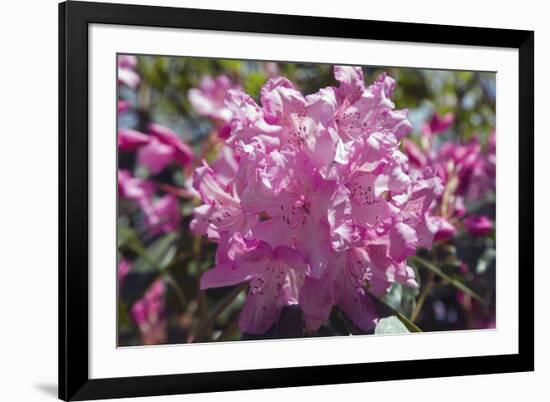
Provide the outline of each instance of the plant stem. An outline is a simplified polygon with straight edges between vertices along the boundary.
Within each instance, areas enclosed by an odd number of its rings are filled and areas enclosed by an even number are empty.
[[[393,308],[388,303],[383,300],[379,298],[378,298],[373,299],[377,301],[380,303],[401,321],[410,332],[422,332],[422,330],[410,320],[401,313]]]
[[[169,273],[168,272],[165,276],[165,278],[166,282],[172,287],[176,295],[176,297],[179,303],[182,310],[183,311],[184,311],[187,303],[184,295],[183,291],[173,276]]]
[[[194,336],[189,342],[198,342],[204,337],[206,333],[214,323],[221,313],[223,313],[227,307],[229,307],[232,303],[243,290],[248,286],[247,282],[241,284],[234,288],[232,292],[225,297],[216,307],[210,317],[205,321],[202,324],[196,331]]]
[[[230,324],[225,328],[216,340],[217,341],[226,341],[231,340],[236,333],[238,333],[239,329],[238,322],[239,315],[239,311],[234,312],[230,320]]]
[[[409,259],[413,261],[418,266],[427,269],[443,279],[453,286],[474,298],[482,304],[485,304],[482,298],[469,288],[463,283],[451,277],[445,273],[439,268],[430,262],[424,259],[417,256],[411,256]]]
[[[428,274],[428,280],[421,293],[419,296],[417,303],[414,308],[411,314],[411,321],[416,323],[418,316],[421,311],[426,298],[433,286],[434,282],[434,275],[431,271]]]

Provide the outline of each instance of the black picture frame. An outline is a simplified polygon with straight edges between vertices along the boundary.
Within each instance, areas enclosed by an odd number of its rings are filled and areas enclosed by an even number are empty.
[[[59,4],[59,398],[66,400],[80,400],[158,395],[374,381],[528,371],[534,370],[534,32],[529,31],[359,20],[146,6],[71,1]],[[519,262],[519,341],[517,354],[339,365],[116,378],[89,379],[88,285],[89,254],[88,233],[88,176],[88,27],[91,23],[230,31],[380,40],[513,48],[519,50]]]

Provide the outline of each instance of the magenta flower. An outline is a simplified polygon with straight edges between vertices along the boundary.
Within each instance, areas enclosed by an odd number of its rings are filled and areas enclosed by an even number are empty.
[[[143,298],[134,303],[131,310],[132,316],[140,331],[143,343],[150,345],[164,343],[166,339],[167,322],[166,317],[165,286],[163,281],[159,279],[152,284],[145,294]]]
[[[416,168],[422,168],[428,166],[428,156],[418,147],[415,142],[405,137],[402,141],[405,154],[408,156],[409,163]]]
[[[118,130],[118,149],[123,152],[134,151],[146,144],[148,144],[151,137],[136,130],[127,128],[123,128]]]
[[[174,156],[174,160],[178,163],[183,166],[189,165],[193,158],[193,153],[192,149],[179,138],[175,132],[168,128],[155,123],[152,123],[148,126],[150,134],[157,138],[162,143],[170,146],[173,148]]]
[[[118,189],[119,193],[122,197],[136,201],[141,205],[151,198],[154,193],[154,186],[151,182],[132,176],[131,173],[125,170],[118,170]]]
[[[150,174],[155,175],[159,173],[169,164],[174,160],[174,149],[169,145],[162,143],[156,138],[152,137],[146,146],[143,147],[138,150],[137,159],[139,163],[147,168]]]
[[[188,98],[196,112],[201,116],[208,117],[221,122],[228,123],[232,117],[232,113],[226,106],[224,102],[227,92],[231,89],[236,88],[231,81],[226,75],[221,75],[215,78],[208,76],[204,76],[201,80],[199,88],[193,88],[188,91]]]
[[[220,139],[225,139],[229,138],[231,131],[230,122],[233,116],[233,112],[225,105],[225,97],[230,89],[240,89],[240,86],[235,84],[225,75],[221,75],[215,78],[208,76],[203,77],[198,88],[193,88],[188,91],[188,98],[198,115],[212,119],[217,130],[217,134]]]
[[[457,231],[456,227],[452,224],[446,219],[442,217],[436,217],[439,224],[439,228],[434,237],[434,241],[444,241],[450,239],[455,236]]]
[[[449,112],[442,116],[437,113],[433,114],[431,121],[423,126],[423,133],[427,135],[437,134],[442,133],[446,131],[451,127],[454,122],[455,117],[454,113]]]
[[[153,235],[170,232],[178,229],[181,221],[181,213],[177,197],[171,194],[167,194],[157,199],[154,199],[155,187],[152,182],[140,178],[134,177],[127,171],[121,169],[118,173],[118,189],[120,196],[131,201],[145,214],[147,230]]]
[[[437,218],[438,231],[435,236],[435,240],[442,241],[449,239],[455,235],[457,231],[456,227],[450,222],[461,218],[466,214],[465,202],[472,200],[478,200],[486,195],[489,190],[494,190],[495,186],[496,167],[496,139],[494,131],[490,134],[485,151],[475,135],[465,144],[448,141],[438,144],[430,134],[446,131],[452,123],[455,116],[449,113],[442,117],[434,115],[429,124],[424,125],[420,146],[408,139],[403,139],[403,148],[409,159],[412,175],[418,175],[427,167],[433,167],[447,188],[446,197],[438,200],[437,211],[443,215]]]
[[[231,112],[230,135],[226,142],[229,152],[210,167],[206,163],[195,171],[193,185],[204,203],[195,208],[191,230],[218,243],[216,265],[201,278],[201,288],[227,286],[249,281],[250,290],[240,318],[241,331],[255,334],[265,332],[276,322],[284,305],[300,304],[309,330],[315,330],[327,320],[332,306],[337,305],[355,325],[366,331],[373,328],[379,318],[370,297],[384,295],[393,281],[416,287],[413,270],[404,261],[420,247],[430,247],[440,223],[429,214],[433,204],[443,191],[440,178],[431,169],[423,169],[414,175],[409,174],[408,158],[399,150],[400,139],[412,130],[405,110],[397,110],[391,100],[396,81],[383,73],[369,88],[364,85],[361,67],[335,66],[334,71],[338,86],[324,88],[305,97],[284,77],[271,78],[261,89],[261,106],[241,90],[229,89],[224,106]]]
[[[166,233],[174,231],[178,229],[181,221],[181,213],[177,196],[170,194],[168,194],[148,204],[145,210],[149,231],[154,235],[161,233]]]
[[[130,109],[131,105],[128,101],[122,100],[118,100],[117,107],[117,109],[118,113],[122,113]]]
[[[489,234],[493,229],[493,225],[491,221],[488,216],[482,215],[469,215],[464,221],[464,226],[467,231],[473,236],[485,236]]]
[[[130,271],[131,269],[131,265],[126,259],[122,258],[120,258],[117,272],[118,284],[119,287],[123,287],[122,286],[126,277]]]
[[[137,67],[138,61],[136,56],[130,55],[119,55],[118,58],[118,67],[123,68],[129,68],[134,69]]]
[[[149,125],[150,138],[147,144],[139,149],[137,158],[139,163],[148,168],[149,172],[154,175],[159,173],[169,164],[174,161],[183,166],[189,165],[193,158],[193,153],[190,147],[180,140],[176,133],[170,129],[160,125],[153,123]]]
[[[240,317],[239,324],[242,331],[250,333],[262,333],[268,330],[278,317],[283,307],[298,303],[299,290],[303,283],[309,266],[302,254],[295,250],[284,246],[277,247],[274,251],[267,243],[256,240],[246,240],[238,232],[227,239],[226,249],[219,247],[216,267],[206,272],[201,279],[201,288],[206,289],[214,287],[233,285],[246,281],[250,282],[250,289]]]
[[[141,79],[139,75],[135,70],[137,66],[137,57],[130,55],[118,55],[118,83],[125,85],[134,90],[138,87],[141,82]]]
[[[240,200],[236,194],[232,191],[232,187],[224,184],[221,178],[209,167],[206,165],[196,170],[193,177],[193,186],[200,196],[204,204],[194,209],[194,218],[190,225],[191,230],[195,233],[203,235],[207,235],[210,240],[217,241],[220,239],[220,233],[235,232],[239,231],[244,227],[246,222],[244,214],[240,207]]]
[[[476,200],[483,196],[489,189],[495,189],[495,170],[491,168],[487,157],[491,155],[483,152],[481,144],[479,144],[477,137],[473,137],[467,144],[454,144],[450,142],[446,142],[439,148],[437,157],[440,168],[440,175],[447,181],[449,174],[448,167],[451,162],[453,169],[452,173],[457,176],[459,183],[458,187],[456,191],[457,195],[463,196],[468,200]]]

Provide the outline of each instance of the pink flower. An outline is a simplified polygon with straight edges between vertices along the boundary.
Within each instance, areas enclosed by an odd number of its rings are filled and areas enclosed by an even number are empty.
[[[181,140],[179,138],[175,132],[168,128],[158,124],[154,123],[150,123],[148,127],[150,134],[154,136],[162,143],[168,145],[172,147],[174,151],[174,158],[176,162],[183,166],[189,165],[193,158],[193,152],[191,148]]]
[[[190,225],[190,229],[195,233],[209,236],[209,240],[218,241],[221,233],[234,232],[238,232],[244,227],[246,222],[245,217],[240,207],[240,200],[233,190],[233,187],[224,183],[220,177],[210,168],[206,164],[203,167],[197,168],[193,176],[193,186],[200,196],[204,204],[194,209],[194,217]]]
[[[411,140],[405,137],[402,142],[403,142],[404,153],[408,156],[409,162],[411,165],[419,169],[427,166],[428,162],[428,158],[426,154]]]
[[[403,262],[397,264],[388,255],[387,244],[379,244],[368,244],[362,247],[349,249],[345,252],[332,254],[327,269],[321,278],[308,277],[300,295],[300,303],[306,319],[306,329],[315,330],[321,326],[329,317],[332,305],[338,305],[341,309],[357,327],[365,331],[373,330],[377,322],[378,316],[370,295],[383,296],[392,282],[399,282],[411,287],[419,287],[414,278],[414,271]]]
[[[147,135],[135,130],[127,128],[123,128],[118,130],[118,149],[123,152],[134,151],[143,146],[144,145],[149,143],[150,137]]]
[[[434,237],[434,241],[444,241],[454,237],[457,231],[456,227],[453,225],[446,219],[442,217],[436,217],[437,221],[439,225],[439,229],[437,231]]]
[[[148,225],[150,231],[153,235],[161,233],[166,233],[174,231],[178,229],[181,221],[181,213],[177,197],[171,194],[167,194],[149,204],[145,211]]]
[[[495,171],[489,168],[487,154],[482,153],[482,148],[478,141],[477,137],[473,137],[467,144],[454,144],[450,142],[445,143],[439,148],[437,158],[443,173],[443,177],[447,177],[447,172],[442,170],[451,163],[455,174],[458,176],[459,184],[457,190],[457,194],[463,196],[467,199],[472,200],[478,199],[484,195],[488,189],[495,189]]]
[[[137,59],[135,56],[127,55],[118,55],[118,82],[125,85],[134,90],[138,87],[141,81],[140,75],[134,71],[137,66]]]
[[[137,159],[140,164],[148,168],[149,174],[155,175],[159,173],[170,163],[174,160],[174,149],[169,145],[163,143],[153,136],[146,146],[143,147],[138,150]]]
[[[137,67],[138,61],[136,56],[130,55],[119,55],[118,58],[118,67],[123,68],[129,68],[134,69]]]
[[[417,146],[412,140],[403,139],[403,148],[409,159],[412,176],[419,175],[422,170],[428,166],[433,167],[447,188],[447,196],[439,200],[438,211],[445,211],[443,216],[439,217],[437,223],[439,230],[435,236],[436,240],[443,241],[452,237],[456,234],[456,229],[447,219],[461,219],[466,213],[465,201],[482,199],[491,190],[495,189],[496,159],[496,139],[494,129],[489,138],[485,152],[475,135],[465,144],[449,141],[437,144],[430,134],[447,130],[452,123],[455,116],[449,113],[442,117],[434,115],[429,124],[424,124],[424,131],[421,139],[422,147]]]
[[[218,121],[228,123],[232,117],[232,113],[224,104],[225,97],[229,89],[236,88],[231,81],[226,75],[221,75],[215,78],[208,76],[204,76],[201,80],[199,88],[193,88],[188,91],[188,98],[196,112],[202,116],[211,118]]]
[[[165,286],[163,281],[159,279],[152,284],[145,294],[143,298],[134,303],[131,310],[132,316],[138,326],[144,344],[152,345],[164,343],[166,339],[167,322],[166,317]]]
[[[240,86],[235,84],[225,75],[221,75],[215,78],[208,76],[203,77],[198,88],[193,88],[188,91],[188,98],[198,115],[212,119],[217,131],[218,137],[223,140],[229,138],[231,131],[231,127],[230,123],[234,113],[225,105],[225,97],[230,89],[240,89]]]
[[[131,269],[131,265],[126,259],[122,258],[120,258],[117,272],[118,284],[119,287],[123,287],[122,286],[126,277],[130,271]]]
[[[463,223],[466,230],[473,236],[485,236],[492,232],[493,226],[491,221],[488,216],[482,215],[478,216],[476,215],[471,215],[465,219]]]
[[[431,206],[443,191],[440,179],[429,168],[410,176],[407,157],[399,149],[400,139],[412,130],[405,110],[396,110],[391,98],[396,82],[384,73],[370,86],[365,87],[361,67],[335,66],[334,71],[338,86],[325,88],[304,97],[287,78],[278,77],[267,80],[260,93],[261,106],[241,90],[229,89],[224,104],[232,114],[230,135],[225,144],[233,151],[210,167],[206,163],[195,171],[193,185],[204,203],[195,209],[191,229],[218,243],[216,267],[204,274],[200,285],[204,288],[227,286],[249,281],[251,288],[240,319],[241,330],[252,333],[266,332],[277,319],[283,306],[298,303],[303,311],[308,329],[315,330],[326,321],[333,305],[337,305],[360,328],[367,331],[372,329],[378,318],[370,297],[384,295],[393,281],[416,287],[413,270],[404,261],[420,247],[429,247],[439,228],[437,220],[430,215]]]
[[[168,194],[154,200],[155,187],[152,182],[132,176],[129,171],[121,170],[118,173],[118,189],[119,193],[122,197],[132,201],[137,205],[144,214],[146,219],[147,230],[153,235],[170,232],[178,229],[181,221],[181,212],[179,207],[178,198],[174,195]]]
[[[122,113],[128,110],[129,110],[130,106],[131,106],[129,102],[127,101],[122,100],[118,100],[117,109],[118,113]]]
[[[118,190],[122,197],[124,197],[136,201],[141,204],[151,198],[154,192],[154,186],[151,182],[138,178],[132,176],[131,173],[125,170],[118,170]]]
[[[424,125],[423,130],[424,134],[429,135],[442,133],[446,131],[451,127],[454,122],[455,117],[454,113],[450,112],[441,117],[438,113],[434,113],[430,122]]]
[[[154,175],[159,173],[169,164],[174,161],[185,167],[192,161],[193,155],[191,148],[179,139],[175,132],[163,126],[153,123],[149,125],[150,138],[147,144],[139,149],[137,158],[139,163],[147,167],[150,173]]]
[[[237,233],[228,239],[227,249],[218,248],[218,261],[216,267],[206,272],[201,279],[201,288],[205,289],[236,284],[246,281],[250,282],[250,287],[247,298],[240,317],[239,323],[241,330],[248,333],[255,334],[266,332],[277,320],[283,307],[298,303],[298,295],[308,269],[306,261],[302,254],[290,248],[282,246],[273,250],[267,243],[255,240],[248,241]]]

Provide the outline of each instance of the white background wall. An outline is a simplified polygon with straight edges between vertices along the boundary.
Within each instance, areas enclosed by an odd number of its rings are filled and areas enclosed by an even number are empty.
[[[0,42],[2,53],[0,61],[0,378],[0,401],[38,401],[55,399],[57,375],[57,0],[26,0],[1,3]],[[548,217],[547,198],[550,194],[547,177],[550,144],[546,121],[550,100],[546,91],[550,90],[550,26],[544,1],[527,0],[511,2],[468,0],[450,2],[422,0],[393,0],[389,2],[301,0],[253,1],[240,0],[136,1],[140,3],[205,8],[386,20],[525,29],[535,30],[536,56],[536,127],[536,256],[536,373],[529,373],[281,389],[136,399],[162,401],[271,401],[308,399],[314,401],[342,400],[349,398],[383,401],[407,400],[412,401],[544,400],[547,396],[547,381],[550,376],[550,349],[546,340],[550,330],[547,288],[550,276],[546,258]]]

